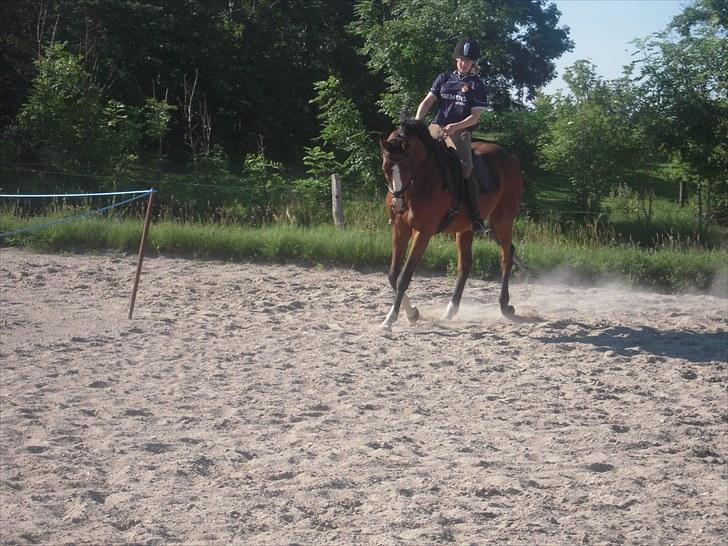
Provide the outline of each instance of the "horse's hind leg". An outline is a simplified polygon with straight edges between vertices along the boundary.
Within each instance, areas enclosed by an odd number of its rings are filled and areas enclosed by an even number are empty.
[[[465,285],[472,268],[472,245],[474,236],[472,231],[457,233],[456,238],[458,253],[458,270],[456,283],[452,298],[447,307],[445,314],[443,318],[447,319],[451,319],[457,314]]]
[[[503,315],[507,318],[513,318],[515,315],[515,310],[513,306],[509,304],[510,297],[509,292],[509,280],[513,264],[513,257],[516,249],[512,243],[512,222],[508,222],[506,226],[496,222],[491,218],[491,224],[493,228],[493,234],[500,247],[501,253],[501,258],[500,262],[501,268],[501,289],[499,299],[500,308]]]
[[[513,257],[515,253],[515,248],[512,242],[507,250],[501,247],[501,252],[502,256],[501,261],[501,267],[502,283],[499,301],[502,314],[507,318],[513,318],[515,315],[515,308],[509,304],[510,297],[509,292],[509,280],[513,264]],[[507,252],[507,258],[505,255]]]
[[[402,300],[402,307],[405,313],[406,318],[410,324],[414,324],[419,318],[419,310],[414,306],[411,303],[408,296],[404,293]]]

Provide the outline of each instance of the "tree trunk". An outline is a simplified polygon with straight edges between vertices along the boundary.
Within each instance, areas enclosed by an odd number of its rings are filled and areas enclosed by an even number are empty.
[[[702,181],[698,181],[698,185],[697,189],[698,193],[698,233],[700,238],[702,239],[703,231],[703,214],[702,191]]]
[[[679,192],[678,203],[681,208],[684,206],[684,181],[680,179],[679,186]]]

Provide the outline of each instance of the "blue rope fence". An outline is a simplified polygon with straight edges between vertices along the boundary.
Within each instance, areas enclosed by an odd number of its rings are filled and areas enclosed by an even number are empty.
[[[157,191],[153,189],[146,190],[119,192],[108,192],[77,194],[0,194],[0,198],[54,198],[77,197],[91,197],[121,195],[135,195],[135,196],[124,200],[101,208],[70,216],[49,222],[0,233],[0,238],[8,237],[22,233],[43,229],[56,225],[67,223],[82,218],[99,214],[111,209],[122,206],[143,198]]]

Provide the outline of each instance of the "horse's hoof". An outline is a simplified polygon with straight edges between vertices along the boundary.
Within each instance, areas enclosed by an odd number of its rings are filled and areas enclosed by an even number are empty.
[[[392,326],[389,322],[385,320],[384,322],[380,324],[380,329],[386,332],[391,332],[392,328]]]
[[[504,317],[511,319],[515,317],[515,308],[511,305],[508,305],[501,307],[501,311]]]
[[[419,310],[415,307],[413,307],[411,311],[408,313],[406,313],[406,317],[409,323],[412,324],[416,323],[420,316]]]

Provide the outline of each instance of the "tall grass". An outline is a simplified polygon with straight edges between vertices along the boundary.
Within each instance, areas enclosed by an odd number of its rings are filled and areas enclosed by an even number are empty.
[[[148,254],[163,254],[205,259],[242,260],[282,262],[288,261],[386,271],[391,255],[390,236],[386,224],[367,229],[355,226],[340,230],[330,226],[305,227],[283,224],[255,228],[207,223],[187,223],[165,220],[153,223],[148,240]],[[518,223],[515,242],[519,254],[532,273],[542,276],[558,269],[588,281],[604,279],[617,280],[666,291],[710,291],[714,284],[728,277],[728,253],[727,249],[671,248],[643,249],[636,245],[599,246],[586,232],[582,243],[526,218]],[[93,217],[6,238],[0,243],[28,247],[44,251],[105,250],[134,253],[138,250],[142,227],[141,220]],[[457,258],[453,237],[438,234],[431,242],[423,259],[422,267],[433,272],[453,274]],[[499,249],[490,239],[477,239],[474,245],[474,277],[495,278],[499,275]],[[0,233],[35,224],[41,224],[50,218],[21,219],[4,212],[0,217]]]
[[[587,282],[612,281],[669,292],[681,292],[690,291],[707,292],[715,289],[717,283],[725,283],[728,276],[728,252],[717,250],[707,250],[643,249],[636,246],[623,246],[593,248],[584,246],[568,245],[546,246],[538,244],[527,244],[522,247],[520,254],[529,267],[541,274],[553,272]]]

